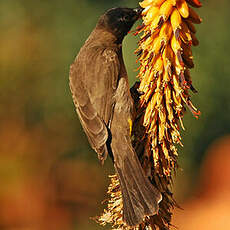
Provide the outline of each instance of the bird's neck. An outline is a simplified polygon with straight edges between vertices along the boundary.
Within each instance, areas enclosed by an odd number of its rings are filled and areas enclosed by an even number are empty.
[[[97,37],[97,39],[100,44],[104,44],[106,47],[106,45],[110,46],[112,45],[117,46],[122,44],[123,38],[119,38],[114,34],[111,31],[107,30],[101,26],[99,25],[97,25],[95,29],[93,31],[91,35],[94,35],[91,37]]]

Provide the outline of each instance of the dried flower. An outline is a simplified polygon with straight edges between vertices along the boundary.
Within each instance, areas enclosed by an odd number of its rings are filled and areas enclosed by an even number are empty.
[[[132,229],[124,224],[122,220],[122,198],[118,179],[116,175],[111,177],[112,181],[108,191],[110,198],[107,209],[102,216],[97,219],[99,223],[103,225],[107,223],[111,223],[114,229],[130,229],[134,230],[147,229],[151,230],[158,229],[169,229],[171,221],[171,210],[176,204],[171,193],[172,173],[177,169],[177,158],[178,154],[176,146],[178,144],[182,146],[180,131],[180,127],[184,129],[182,120],[186,107],[191,111],[193,115],[197,118],[200,113],[194,106],[191,101],[189,91],[197,92],[192,84],[189,69],[194,67],[192,52],[191,47],[198,45],[198,41],[195,35],[196,31],[194,24],[199,24],[202,20],[191,7],[200,7],[201,3],[197,0],[144,0],[139,4],[144,9],[142,15],[143,21],[143,25],[138,28],[136,34],[142,34],[139,43],[139,47],[135,52],[138,56],[140,67],[139,75],[140,83],[135,85],[132,92],[138,113],[133,132],[134,138],[133,144],[144,168],[148,176],[152,177],[152,183],[162,192],[163,198],[158,215],[145,218],[142,224]]]

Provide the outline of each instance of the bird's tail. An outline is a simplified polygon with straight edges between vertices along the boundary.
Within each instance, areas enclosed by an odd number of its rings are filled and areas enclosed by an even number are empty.
[[[118,165],[115,160],[115,168],[118,174],[121,186],[122,195],[123,201],[123,220],[130,226],[135,226],[141,223],[145,216],[150,216],[155,215],[158,211],[159,207],[158,203],[161,201],[162,197],[160,192],[151,184],[149,180],[145,175],[137,156],[133,149],[134,148],[129,147],[130,152],[118,156],[122,156],[122,164],[120,160]]]

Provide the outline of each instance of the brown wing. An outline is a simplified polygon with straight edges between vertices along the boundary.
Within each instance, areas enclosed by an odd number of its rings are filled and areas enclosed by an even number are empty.
[[[85,132],[92,147],[98,154],[99,159],[103,162],[107,155],[106,141],[108,140],[108,126],[112,117],[114,100],[113,102],[113,96],[116,89],[120,69],[120,65],[116,51],[112,49],[97,47],[88,49],[83,47],[75,61],[71,66],[70,73],[70,86],[75,106]]]

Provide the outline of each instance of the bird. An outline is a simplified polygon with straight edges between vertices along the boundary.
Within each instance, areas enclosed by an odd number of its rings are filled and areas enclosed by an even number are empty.
[[[132,146],[131,135],[132,125],[135,115],[134,103],[129,88],[128,77],[122,54],[122,41],[131,29],[133,25],[141,16],[142,8],[135,8],[118,7],[107,10],[104,14],[100,16],[98,22],[79,52],[70,68],[69,79],[69,84],[74,104],[81,124],[91,146],[96,152],[102,165],[109,154],[112,158],[115,170],[118,176],[121,187],[123,206],[123,221],[129,226],[136,226],[141,223],[146,216],[151,216],[157,214],[159,209],[159,204],[162,199],[162,196],[158,189],[153,186],[143,170],[136,153]]]

